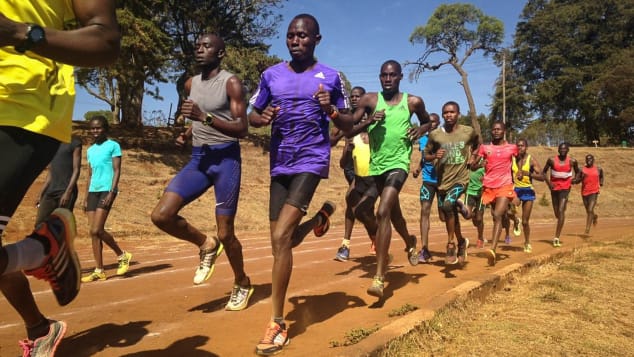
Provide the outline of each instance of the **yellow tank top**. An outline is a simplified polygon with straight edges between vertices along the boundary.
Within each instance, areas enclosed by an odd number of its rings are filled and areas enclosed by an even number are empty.
[[[529,175],[523,175],[522,180],[518,180],[516,176],[519,171],[519,168],[515,157],[513,157],[512,162],[512,170],[513,176],[514,186],[518,188],[533,188],[531,179]],[[521,170],[525,172],[530,172],[530,166],[531,158],[530,154],[526,154],[526,158],[522,166]]]
[[[23,54],[16,52],[13,46],[0,47],[0,125],[19,127],[30,131],[48,136],[64,142],[70,142],[71,126],[75,94],[73,67],[38,55],[30,51]],[[15,21],[31,23],[60,30],[69,29],[75,26],[76,22],[71,0],[1,0],[0,5],[0,13]]]
[[[367,135],[367,133],[360,133],[353,138],[354,147],[352,151],[352,156],[353,158],[355,175],[363,177],[369,176],[370,150],[369,142],[365,143],[363,140],[362,135]]]

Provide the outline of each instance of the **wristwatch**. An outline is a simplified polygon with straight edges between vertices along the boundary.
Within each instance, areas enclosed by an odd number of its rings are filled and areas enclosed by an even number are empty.
[[[27,24],[27,30],[25,38],[18,44],[14,46],[15,50],[20,53],[23,53],[37,45],[41,43],[46,41],[45,32],[43,27],[36,24]]]
[[[207,126],[211,126],[215,118],[212,114],[208,113],[207,112],[205,119],[202,123]]]

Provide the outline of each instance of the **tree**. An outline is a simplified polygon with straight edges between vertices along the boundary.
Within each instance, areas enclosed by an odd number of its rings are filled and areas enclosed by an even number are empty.
[[[143,99],[146,94],[161,99],[157,84],[159,82],[166,82],[168,77],[166,75],[169,69],[173,43],[172,39],[162,30],[162,25],[155,15],[162,1],[158,0],[138,0],[134,1],[126,0],[122,8],[117,11],[120,24],[125,35],[122,41],[121,55],[115,66],[114,75],[117,85],[121,110],[121,122],[129,127],[142,127],[142,111]],[[146,89],[146,85],[156,85],[152,90]]]
[[[628,108],[633,106],[632,97],[608,89],[606,79],[626,76],[631,65],[631,51],[627,53],[634,42],[634,0],[577,0],[528,0],[516,29],[512,66],[522,81],[532,115],[553,121],[575,123],[587,144],[603,133],[609,134],[614,140],[623,134],[626,123],[619,120],[627,117]],[[627,86],[627,77],[619,78],[621,84]],[[614,68],[624,71],[622,75],[615,73]]]
[[[613,144],[619,143],[628,138],[628,131],[634,124],[634,49],[630,48],[618,52],[613,55],[605,62],[601,71],[597,76],[587,87],[587,91],[591,93],[596,93],[596,101],[603,104],[598,109],[596,116],[599,122],[599,126],[605,128],[602,132],[609,133]]]
[[[109,123],[113,123],[114,121],[113,113],[110,111],[102,110],[98,110],[96,111],[89,111],[84,114],[84,120],[87,121],[91,120],[92,117],[100,115],[105,117]]]
[[[530,122],[523,131],[519,133],[518,138],[523,138],[527,140],[530,145],[535,146],[539,145],[550,146],[556,146],[563,142],[575,145],[581,144],[579,133],[575,127],[562,122],[555,122],[551,120],[542,120],[538,119]]]
[[[216,33],[223,39],[227,47],[227,56],[223,61],[222,67],[236,74],[243,82],[248,90],[253,90],[259,81],[261,72],[271,64],[279,62],[280,58],[267,56],[268,46],[264,44],[264,40],[276,34],[276,26],[281,20],[281,16],[273,11],[285,0],[197,0],[191,1],[169,0],[164,2],[165,10],[168,15],[165,19],[165,29],[169,36],[175,40],[177,50],[174,57],[175,69],[174,76],[179,97],[179,107],[184,95],[184,84],[187,78],[195,74],[195,52],[194,43],[196,36],[204,32]]]
[[[501,20],[485,15],[477,8],[470,4],[457,4],[441,4],[434,12],[425,26],[416,27],[410,37],[410,42],[414,44],[421,43],[426,45],[426,49],[417,60],[405,63],[406,66],[415,66],[409,77],[416,80],[425,71],[429,70],[434,71],[445,65],[450,65],[457,71],[461,78],[460,84],[463,86],[469,107],[472,126],[481,138],[481,132],[474,101],[468,81],[468,74],[464,69],[464,63],[476,52],[480,50],[485,57],[498,51],[503,40],[504,28]],[[430,63],[431,56],[438,54],[446,57],[435,64]],[[464,49],[461,59],[458,53]]]
[[[145,95],[150,95],[156,98],[160,98],[160,93],[156,84],[167,81],[166,68],[169,68],[173,42],[161,29],[161,23],[156,16],[157,11],[161,6],[162,0],[129,0],[121,1],[117,9],[117,15],[122,31],[121,51],[119,59],[113,66],[106,68],[81,68],[77,70],[78,84],[95,97],[108,103],[117,122],[129,127],[138,127],[142,125],[142,111],[143,99]],[[146,89],[146,85],[154,85],[154,88]]]
[[[226,55],[221,66],[238,75],[246,88],[247,99],[252,94],[259,82],[261,74],[265,69],[274,64],[281,62],[283,60],[275,56],[269,56],[264,49],[228,46]]]
[[[97,69],[79,69],[77,73],[78,83],[95,97],[108,103],[115,116],[126,126],[137,127],[142,125],[142,108],[144,95],[162,99],[157,83],[174,81],[182,97],[184,81],[194,73],[194,41],[196,36],[203,32],[219,33],[233,53],[239,54],[240,61],[226,61],[224,67],[235,73],[247,83],[257,83],[260,70],[278,59],[266,55],[268,48],[262,41],[275,33],[279,17],[271,10],[284,0],[195,0],[186,1],[168,0],[118,0],[117,13],[122,30],[122,49],[119,61],[113,67]]]

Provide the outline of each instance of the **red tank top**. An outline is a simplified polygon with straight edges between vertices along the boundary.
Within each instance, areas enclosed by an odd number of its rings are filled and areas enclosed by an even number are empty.
[[[569,156],[567,156],[563,163],[561,163],[559,157],[555,156],[553,159],[553,166],[551,170],[550,180],[552,184],[554,190],[565,190],[570,189],[572,182],[572,169]]]
[[[597,167],[594,165],[591,167],[584,166],[582,169],[583,174],[582,187],[582,196],[586,196],[592,194],[599,193],[600,189],[599,171]]]

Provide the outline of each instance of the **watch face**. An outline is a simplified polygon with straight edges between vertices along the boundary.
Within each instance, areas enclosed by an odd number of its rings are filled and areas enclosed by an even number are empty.
[[[28,34],[29,41],[30,41],[34,44],[40,43],[40,42],[44,40],[45,36],[45,34],[44,30],[41,26],[33,25],[32,25],[30,30]]]

